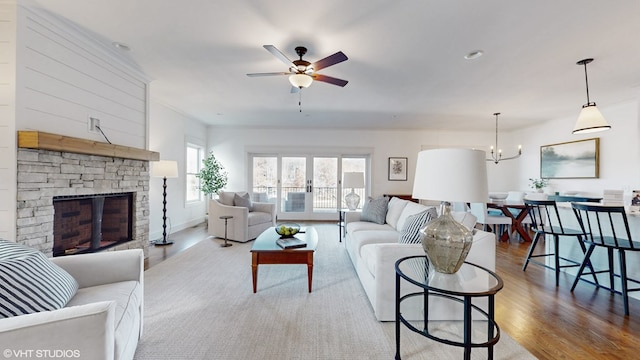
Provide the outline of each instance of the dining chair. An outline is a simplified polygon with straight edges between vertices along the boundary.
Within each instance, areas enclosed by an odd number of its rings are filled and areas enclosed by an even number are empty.
[[[633,240],[630,230],[624,206],[610,206],[595,204],[573,203],[572,207],[583,230],[587,235],[585,242],[588,248],[571,289],[572,292],[583,275],[592,275],[594,279],[593,285],[608,290],[613,293],[617,293],[623,296],[624,309],[625,315],[629,316],[629,307],[628,292],[640,291],[640,287],[629,288],[629,283],[640,284],[640,280],[629,278],[627,272],[626,251],[640,251],[640,242]],[[593,262],[592,257],[594,250],[599,247],[606,250],[608,268],[595,271],[592,266]],[[597,274],[608,274],[609,287],[598,282]],[[616,274],[614,266],[614,251],[618,251],[619,274]],[[620,290],[616,290],[616,279],[619,279]],[[584,272],[587,266],[591,267],[590,272]]]
[[[533,200],[525,198],[524,202],[527,208],[531,222],[531,227],[535,234],[527,252],[527,256],[524,262],[522,270],[525,271],[530,262],[554,270],[556,287],[559,285],[559,280],[560,270],[564,268],[577,267],[581,266],[581,261],[577,261],[560,255],[559,246],[561,238],[573,238],[577,240],[583,254],[586,252],[586,247],[583,241],[585,234],[582,229],[574,229],[566,227],[563,223],[555,201],[551,200]],[[553,253],[546,250],[541,253],[533,254],[540,239],[545,239],[548,234],[553,240]],[[553,257],[553,266],[549,266],[546,262],[536,261],[540,257]]]
[[[488,231],[486,230],[490,227],[496,235],[499,240],[502,235],[506,230],[509,235],[509,241],[510,239],[511,227],[512,221],[509,217],[502,215],[490,215],[486,203],[470,203],[470,210],[471,214],[477,218],[476,222],[483,225],[483,230]]]

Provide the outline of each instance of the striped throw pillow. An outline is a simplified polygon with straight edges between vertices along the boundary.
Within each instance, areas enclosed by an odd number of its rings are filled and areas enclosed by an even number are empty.
[[[406,221],[401,232],[399,243],[412,244],[421,244],[421,235],[419,231],[423,226],[433,219],[437,218],[437,212],[434,206],[428,209],[416,214],[409,216]]]
[[[79,286],[76,280],[64,270],[49,260],[45,255],[40,252],[6,240],[0,240],[0,318],[5,318],[43,311],[55,310],[64,307],[77,291]]]

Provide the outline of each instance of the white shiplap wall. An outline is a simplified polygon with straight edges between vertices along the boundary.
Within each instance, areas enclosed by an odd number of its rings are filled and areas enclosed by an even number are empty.
[[[17,163],[16,130],[35,130],[100,141],[106,141],[100,134],[89,132],[87,123],[90,116],[100,119],[101,127],[111,142],[120,145],[148,149],[148,115],[149,79],[135,64],[117,50],[68,21],[29,6],[27,2],[21,3],[11,0],[0,0],[0,238],[15,240],[16,234]]]
[[[16,216],[15,210],[16,196],[16,159],[15,96],[15,70],[16,56],[15,52],[16,16],[16,3],[0,1],[0,238],[15,240]]]
[[[17,76],[17,115],[16,124],[18,130],[31,129],[82,138],[104,141],[103,136],[88,131],[88,117],[100,118],[101,128],[112,143],[140,148],[147,148],[147,117],[148,80],[143,74],[127,64],[123,57],[116,49],[93,40],[79,28],[49,14],[41,14],[27,8],[18,7]]]

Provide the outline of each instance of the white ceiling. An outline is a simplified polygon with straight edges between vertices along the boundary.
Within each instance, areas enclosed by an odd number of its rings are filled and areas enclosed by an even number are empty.
[[[511,1],[501,0],[328,0],[309,2],[278,0],[32,0],[39,6],[93,32],[109,43],[116,41],[131,46],[129,56],[152,78],[151,97],[204,122],[215,125],[334,128],[491,130],[495,127],[493,112],[501,112],[500,129],[512,129],[555,118],[578,115],[580,108],[586,101],[584,69],[574,63],[584,58],[596,58],[588,67],[590,97],[601,107],[639,98],[640,30],[640,1],[564,0]],[[294,48],[302,44],[310,50],[304,58],[312,62],[341,50],[349,57],[347,61],[318,71],[322,74],[349,80],[345,88],[319,82],[302,91],[302,114],[298,106],[298,94],[291,94],[287,76],[250,78],[245,73],[287,71],[286,66],[263,48],[264,44],[273,44],[291,59],[296,59]],[[485,55],[475,60],[464,60],[463,55],[480,48]]]

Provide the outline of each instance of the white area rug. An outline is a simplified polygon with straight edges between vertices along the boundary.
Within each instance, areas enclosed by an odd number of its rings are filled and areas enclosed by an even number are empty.
[[[138,346],[135,359],[328,359],[393,359],[395,355],[395,322],[377,322],[370,305],[353,269],[342,243],[338,242],[337,225],[323,224],[316,226],[320,240],[315,256],[313,292],[308,294],[306,265],[261,265],[259,269],[257,294],[252,292],[250,243],[233,243],[233,247],[223,248],[219,245],[223,240],[208,238],[145,272],[145,299],[144,334]],[[462,359],[462,349],[440,344],[402,328],[401,359]],[[495,359],[534,359],[530,354],[504,332],[495,349]],[[487,359],[486,349],[473,349],[472,359]]]

